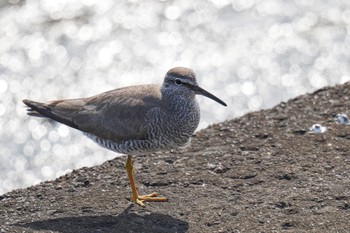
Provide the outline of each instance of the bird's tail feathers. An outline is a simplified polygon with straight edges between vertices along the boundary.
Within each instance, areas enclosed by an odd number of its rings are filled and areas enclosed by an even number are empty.
[[[29,107],[27,110],[27,114],[31,116],[40,117],[45,117],[50,118],[56,121],[64,124],[73,128],[79,129],[78,128],[78,126],[71,121],[65,118],[53,113],[52,110],[52,108],[47,104],[26,99],[22,101],[24,102],[23,103]]]

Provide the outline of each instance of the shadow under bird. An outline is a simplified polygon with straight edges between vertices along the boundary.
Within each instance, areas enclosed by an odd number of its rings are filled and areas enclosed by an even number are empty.
[[[127,155],[126,168],[132,192],[131,200],[142,206],[147,201],[167,201],[167,198],[157,196],[157,192],[146,195],[139,195],[134,182],[133,166],[131,160],[132,155],[144,154],[181,147],[189,143],[190,138],[198,126],[200,119],[200,110],[195,95],[203,95],[227,107],[223,101],[198,86],[195,73],[190,68],[176,67],[169,70],[166,74],[162,85],[155,84],[130,86],[113,90],[86,98],[57,100],[46,103],[42,103],[29,100],[22,100],[29,108],[28,115],[37,116],[44,116],[81,131],[100,145],[113,151]]]

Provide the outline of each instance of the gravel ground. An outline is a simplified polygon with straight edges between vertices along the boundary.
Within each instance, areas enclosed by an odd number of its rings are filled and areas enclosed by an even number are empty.
[[[125,157],[117,158],[94,167],[80,169],[52,181],[48,181],[26,189],[19,189],[0,196],[0,232],[179,232],[348,232],[350,228],[350,160],[349,156],[350,142],[350,125],[339,125],[334,122],[334,116],[338,113],[350,113],[350,83],[321,89],[312,94],[303,95],[270,109],[251,113],[240,118],[213,125],[195,134],[191,146],[185,150],[153,154],[134,158],[136,180],[141,194],[156,191],[161,195],[170,198],[168,203],[150,203],[144,208],[132,204],[127,199],[130,195],[130,190],[124,167]],[[308,128],[317,122],[329,128],[324,134],[315,134],[308,132]]]

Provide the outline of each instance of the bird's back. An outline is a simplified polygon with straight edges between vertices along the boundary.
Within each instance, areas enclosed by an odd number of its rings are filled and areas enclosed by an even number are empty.
[[[161,104],[161,97],[159,85],[138,85],[117,89],[86,98],[60,100],[52,101],[46,104],[27,100],[22,101],[33,110],[47,117],[87,133],[116,142],[133,139],[145,139],[148,128],[146,120],[147,112]]]

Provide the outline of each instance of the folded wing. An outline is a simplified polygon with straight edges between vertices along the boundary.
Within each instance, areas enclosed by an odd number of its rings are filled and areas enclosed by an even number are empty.
[[[41,103],[29,100],[22,101],[31,108],[28,115],[42,115],[69,126],[90,134],[116,142],[120,142],[126,140],[141,140],[146,138],[147,133],[149,126],[147,117],[150,110],[161,107],[161,100],[160,87],[157,85],[140,85],[117,89],[87,98],[60,100],[53,101],[48,103]]]

